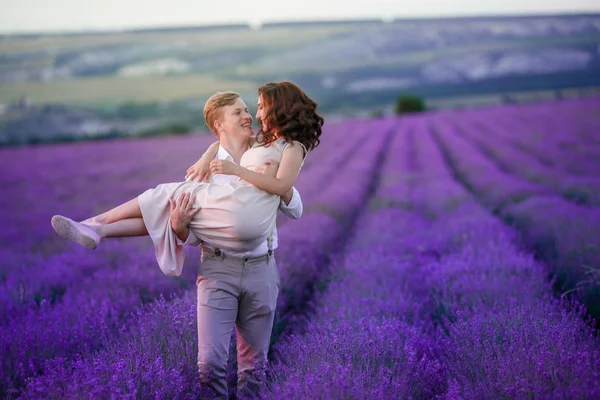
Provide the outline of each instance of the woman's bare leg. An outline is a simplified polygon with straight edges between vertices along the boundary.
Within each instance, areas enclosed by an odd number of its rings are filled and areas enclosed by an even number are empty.
[[[95,249],[103,238],[110,237],[120,237],[141,236],[148,235],[141,212],[138,200],[135,198],[106,212],[80,222],[74,221],[66,217],[58,215],[53,216],[51,222],[53,227],[58,234],[63,237],[76,242],[90,249]]]
[[[108,211],[80,222],[90,226],[97,225],[102,225],[109,224],[123,220],[135,218],[142,218],[142,214],[137,197],[112,209]]]
[[[106,212],[83,221],[80,223],[87,225],[99,235],[102,239],[108,237],[119,237],[142,236],[148,235],[139,204],[138,199],[135,198],[114,208]]]
[[[90,226],[101,238],[114,237],[147,236],[148,232],[142,217],[138,218],[131,218],[120,220],[119,221],[101,225],[94,225]]]

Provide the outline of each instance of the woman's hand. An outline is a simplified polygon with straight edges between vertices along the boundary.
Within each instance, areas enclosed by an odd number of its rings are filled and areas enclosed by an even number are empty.
[[[233,162],[225,160],[212,160],[210,163],[210,171],[214,174],[237,175],[241,167]]]
[[[187,169],[185,180],[188,181],[193,181],[197,180],[199,182],[203,181],[207,182],[209,177],[210,171],[210,161],[204,158],[206,157],[202,157],[194,164]]]
[[[210,161],[214,159],[218,151],[220,145],[220,141],[215,141],[217,142],[212,143],[198,161],[187,170],[185,180],[188,181],[194,181],[197,179],[198,183],[203,181],[208,182],[210,171],[209,165]]]

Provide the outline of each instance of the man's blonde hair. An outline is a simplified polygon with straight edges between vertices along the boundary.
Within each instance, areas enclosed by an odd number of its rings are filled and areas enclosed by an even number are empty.
[[[210,130],[214,132],[218,137],[218,134],[215,125],[215,121],[221,117],[220,108],[230,105],[234,104],[237,99],[240,98],[240,94],[232,91],[226,91],[224,92],[218,92],[211,96],[207,101],[204,107],[204,116],[206,123]]]

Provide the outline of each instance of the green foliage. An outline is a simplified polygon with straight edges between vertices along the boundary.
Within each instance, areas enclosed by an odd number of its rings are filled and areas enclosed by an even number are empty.
[[[509,94],[503,94],[500,96],[502,104],[517,104],[517,100],[512,96]]]
[[[385,114],[383,110],[377,109],[378,110],[373,110],[370,114],[371,118],[377,119],[382,118],[386,115]]]
[[[191,130],[189,126],[185,124],[179,123],[174,123],[166,127],[166,132],[164,133],[179,134],[185,134],[190,133]]]
[[[154,117],[159,113],[160,109],[159,105],[156,103],[142,103],[128,102],[119,106],[115,112],[115,116],[119,118],[131,120],[132,119],[139,119],[149,117]]]
[[[156,136],[172,134],[187,134],[191,132],[191,128],[187,125],[182,123],[173,123],[161,126],[137,133],[137,136],[142,136],[146,137],[151,136]]]
[[[395,112],[399,115],[409,113],[423,112],[427,110],[424,101],[420,96],[403,94],[397,98],[395,106]]]

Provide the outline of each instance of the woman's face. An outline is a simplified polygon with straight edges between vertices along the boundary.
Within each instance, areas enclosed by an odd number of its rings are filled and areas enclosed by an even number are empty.
[[[265,131],[269,129],[267,124],[264,122],[264,118],[266,118],[267,114],[267,110],[262,98],[262,95],[259,95],[257,105],[257,110],[256,117],[258,126],[261,127],[263,131]]]

